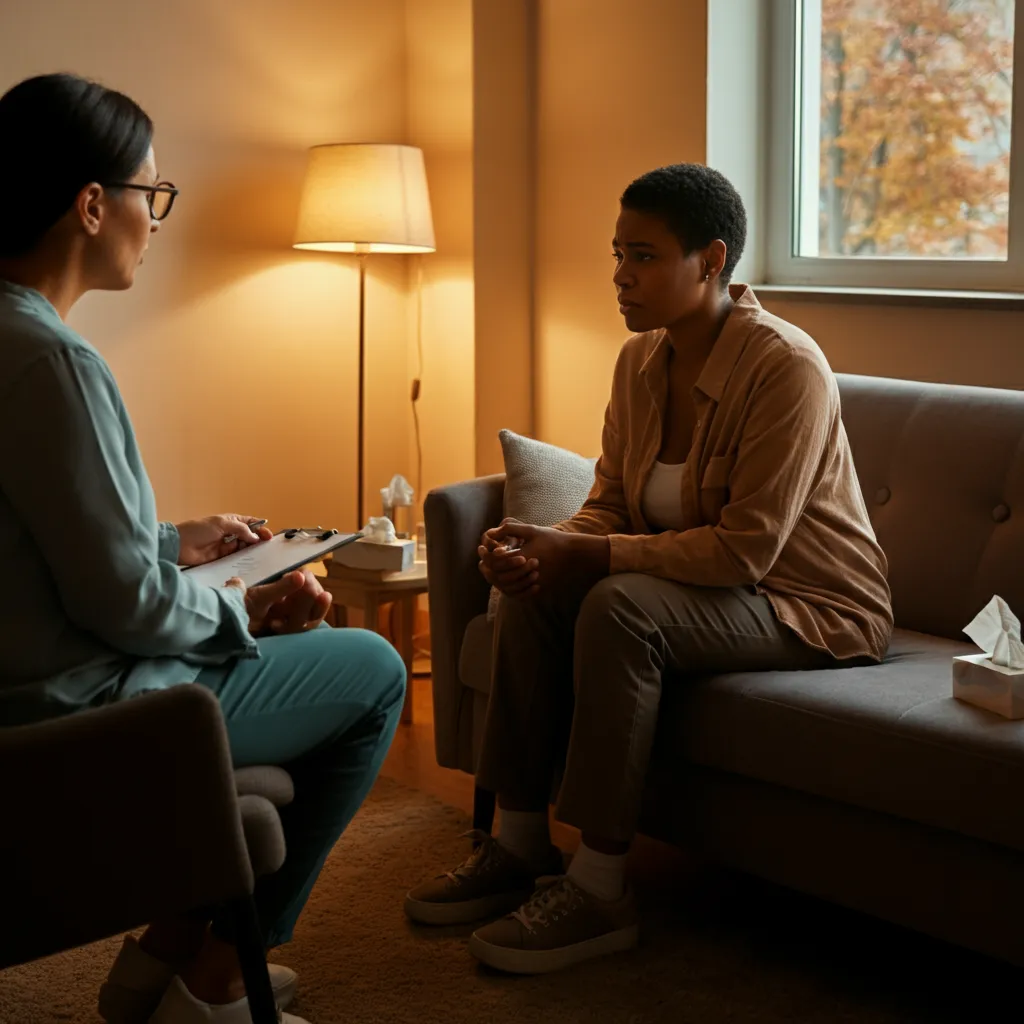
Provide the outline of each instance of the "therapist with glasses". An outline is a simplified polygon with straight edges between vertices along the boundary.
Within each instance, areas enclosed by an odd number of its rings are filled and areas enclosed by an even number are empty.
[[[200,565],[272,535],[254,516],[221,515],[174,525],[157,521],[154,496],[117,383],[102,355],[66,323],[74,305],[89,291],[130,289],[146,249],[173,208],[179,190],[159,178],[152,145],[153,123],[128,96],[71,75],[46,75],[21,82],[0,98],[0,193],[7,201],[0,223],[0,557],[10,584],[0,590],[0,728],[65,715],[175,685],[204,685],[221,701],[235,765],[285,765],[295,781],[295,801],[282,812],[288,857],[280,871],[257,882],[255,900],[267,948],[286,943],[329,852],[368,793],[391,742],[403,702],[406,677],[403,662],[386,641],[367,631],[319,629],[331,602],[311,573],[292,572],[276,583],[246,589],[239,579],[220,589],[200,585],[179,567]],[[238,959],[226,920],[155,921],[140,939],[127,938],[100,993],[100,1015],[111,1024],[244,1024],[251,1021]],[[285,966],[271,965],[271,981],[282,1009],[294,995],[297,976]],[[133,769],[160,771],[158,762]]]
[[[126,182],[107,182],[105,187],[111,189],[126,189],[140,191],[146,195],[152,221],[159,222],[164,220],[169,214],[179,193],[178,189],[168,182],[158,181],[154,184]]]

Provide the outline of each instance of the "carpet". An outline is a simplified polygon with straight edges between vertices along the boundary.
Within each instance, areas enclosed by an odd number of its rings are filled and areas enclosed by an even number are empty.
[[[422,930],[407,923],[400,908],[406,888],[437,869],[453,866],[467,851],[457,836],[469,826],[465,814],[384,777],[330,857],[290,946],[275,955],[300,972],[300,995],[293,1008],[314,1024],[479,1024],[483,1022],[586,1024],[794,1024],[1001,1021],[1019,999],[1021,971],[838,908],[725,871],[697,869],[670,888],[649,889],[637,878],[644,923],[643,946],[631,954],[585,965],[566,973],[533,978],[505,977],[478,967],[464,950],[469,929]],[[94,996],[120,941],[114,939],[0,973],[0,1023],[5,1024],[59,1024],[97,1021]]]

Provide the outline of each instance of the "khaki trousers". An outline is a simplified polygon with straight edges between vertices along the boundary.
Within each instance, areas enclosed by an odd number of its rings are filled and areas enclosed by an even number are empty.
[[[775,617],[768,599],[747,588],[703,588],[634,573],[607,577],[586,593],[556,593],[531,599],[503,599],[497,616],[492,682],[477,784],[524,807],[547,807],[555,772],[565,757],[565,768],[555,814],[563,822],[610,840],[630,841],[635,833],[658,716],[662,686],[679,686],[696,675],[740,671],[812,669],[840,665],[829,653],[809,647]]]

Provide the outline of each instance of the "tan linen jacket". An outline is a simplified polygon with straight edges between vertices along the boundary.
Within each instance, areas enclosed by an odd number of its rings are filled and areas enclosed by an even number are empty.
[[[558,527],[569,532],[610,536],[611,573],[640,573],[706,587],[752,587],[769,599],[778,617],[812,647],[827,650],[840,659],[866,655],[881,661],[889,644],[893,625],[886,561],[869,520],[842,420],[837,382],[820,348],[804,331],[764,310],[749,287],[735,284],[730,289],[735,304],[693,390],[698,420],[682,477],[683,530],[655,533],[642,516],[642,492],[660,449],[668,388],[669,338],[663,329],[631,337],[617,359],[593,491],[579,513]]]

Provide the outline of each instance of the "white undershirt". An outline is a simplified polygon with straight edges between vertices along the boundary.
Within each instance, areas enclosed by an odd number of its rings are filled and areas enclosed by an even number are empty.
[[[683,530],[682,497],[682,475],[686,463],[672,464],[665,464],[656,461],[644,488],[642,500],[642,508],[644,519],[653,527],[660,530]]]

